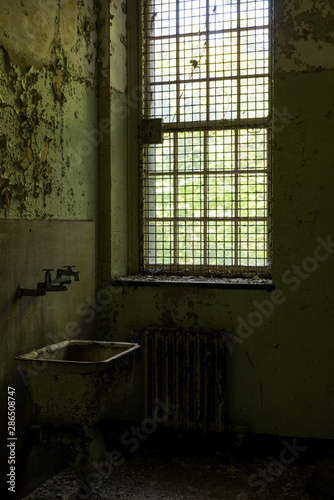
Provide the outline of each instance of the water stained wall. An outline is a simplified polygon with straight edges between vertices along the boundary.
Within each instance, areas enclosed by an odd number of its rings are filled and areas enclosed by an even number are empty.
[[[1,217],[48,218],[94,218],[96,209],[97,156],[96,146],[84,133],[97,127],[97,92],[96,71],[97,49],[97,22],[95,1],[80,2],[76,0],[54,1],[6,0],[1,4],[0,29],[0,212]]]

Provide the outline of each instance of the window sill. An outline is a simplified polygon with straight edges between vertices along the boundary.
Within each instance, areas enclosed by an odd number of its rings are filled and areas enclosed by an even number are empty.
[[[271,279],[259,278],[216,278],[192,277],[186,276],[182,277],[178,276],[154,276],[150,275],[146,276],[140,275],[134,276],[127,276],[111,280],[109,284],[112,286],[127,287],[134,287],[135,289],[138,287],[167,287],[202,288],[216,289],[237,290],[241,289],[254,290],[265,290],[270,291],[276,289]]]

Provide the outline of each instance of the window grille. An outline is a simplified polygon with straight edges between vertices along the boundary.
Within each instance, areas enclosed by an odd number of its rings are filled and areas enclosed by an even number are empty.
[[[254,274],[267,276],[269,267],[269,193],[270,87],[270,17],[269,0],[143,0],[143,120],[162,119],[162,142],[143,146],[143,270],[158,269],[168,273],[247,276]]]

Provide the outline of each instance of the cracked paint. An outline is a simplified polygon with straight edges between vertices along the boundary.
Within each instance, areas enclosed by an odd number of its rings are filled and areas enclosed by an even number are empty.
[[[300,1],[288,0],[277,6],[275,14],[276,22],[275,43],[275,64],[277,72],[282,71],[284,72],[291,71],[301,72],[328,69],[334,69],[334,3],[321,0],[306,0]],[[284,29],[280,29],[279,26],[284,26]]]
[[[74,142],[79,138],[83,142],[83,132],[96,129],[96,99],[97,9],[95,1],[64,0],[60,3],[49,0],[4,0],[0,8],[0,149],[1,156],[0,173],[0,215],[7,217],[25,217],[92,218],[95,210],[96,154],[92,148],[79,155]],[[67,185],[72,185],[75,198],[82,189],[78,182],[78,169],[86,182],[84,196],[87,200],[86,205],[67,198]]]

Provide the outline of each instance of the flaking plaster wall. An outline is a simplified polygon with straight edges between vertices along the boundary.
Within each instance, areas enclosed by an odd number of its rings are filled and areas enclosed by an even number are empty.
[[[333,69],[334,63],[334,2],[325,0],[288,0],[285,2],[275,2],[275,14],[276,32],[275,42],[276,72],[289,72],[293,71],[300,72],[310,72],[317,70]]]
[[[92,219],[96,217],[97,203],[97,149],[87,133],[97,127],[97,91],[96,70],[97,48],[97,19],[95,2],[62,1],[6,1],[1,3],[0,33],[0,216],[14,218],[37,218]]]

